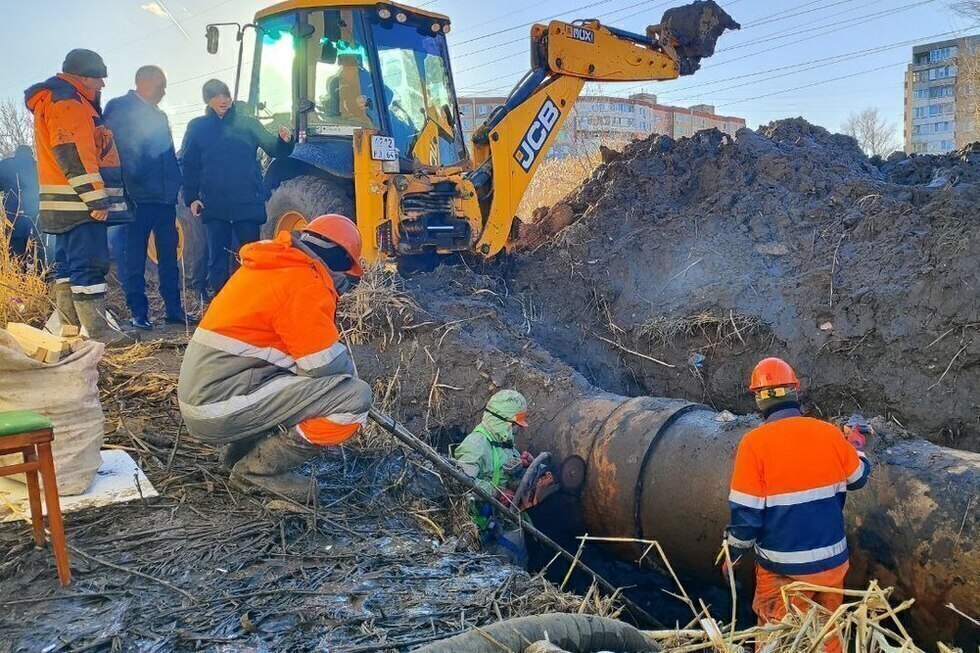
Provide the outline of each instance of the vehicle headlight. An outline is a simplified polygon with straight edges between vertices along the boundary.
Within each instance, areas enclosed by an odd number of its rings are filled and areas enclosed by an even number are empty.
[[[378,9],[378,14],[381,19],[386,20],[390,19],[392,15],[391,9],[384,7]]]
[[[406,14],[401,12],[400,12],[396,14],[396,18],[397,22],[402,23],[406,23],[408,18]]]
[[[442,26],[442,31],[445,35],[446,34],[450,33],[451,29],[451,27],[449,23],[447,23]]]

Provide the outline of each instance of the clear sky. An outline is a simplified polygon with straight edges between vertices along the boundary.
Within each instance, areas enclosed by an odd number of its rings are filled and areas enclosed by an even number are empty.
[[[950,8],[948,0],[720,0],[744,29],[723,36],[717,54],[694,76],[672,82],[606,85],[605,93],[624,95],[642,90],[658,94],[662,103],[683,105],[713,103],[721,114],[744,116],[752,127],[783,117],[799,115],[836,131],[850,112],[874,105],[900,127],[903,109],[903,71],[914,44],[980,31]],[[201,113],[200,85],[212,76],[233,83],[236,48],[232,33],[225,31],[219,55],[206,53],[203,29],[208,22],[249,21],[257,9],[272,3],[265,0],[0,0],[6,9],[0,71],[0,96],[21,96],[25,87],[58,71],[65,52],[76,46],[98,50],[106,60],[110,73],[105,98],[122,94],[130,87],[135,69],[146,63],[162,65],[172,81],[163,108],[169,112],[178,138],[188,120]],[[682,4],[682,0],[419,0],[405,3],[448,14],[454,23],[449,39],[459,94],[505,94],[528,67],[528,31],[531,22],[558,17],[566,19],[596,17],[607,23],[642,33],[648,24],[658,23],[665,8]]]

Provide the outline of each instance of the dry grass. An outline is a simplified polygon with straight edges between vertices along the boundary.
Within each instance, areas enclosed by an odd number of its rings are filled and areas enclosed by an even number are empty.
[[[418,306],[402,289],[401,282],[394,267],[379,263],[368,268],[361,282],[341,299],[337,313],[342,339],[352,345],[357,345],[380,341],[380,350],[384,350],[389,343],[400,341],[402,328],[412,325]]]
[[[10,321],[27,323],[39,327],[43,324],[51,312],[53,304],[49,297],[46,276],[47,270],[37,255],[28,256],[28,262],[12,256],[9,244],[12,228],[2,209],[2,194],[0,194],[0,327]]]
[[[735,341],[744,343],[746,338],[760,330],[761,322],[758,317],[738,314],[731,311],[726,315],[719,315],[709,309],[698,313],[678,316],[666,315],[657,316],[640,325],[635,331],[635,337],[659,347],[668,348],[677,337],[705,339],[708,348],[712,348]]]
[[[534,210],[541,207],[552,206],[570,194],[590,176],[600,161],[597,153],[593,156],[588,155],[572,156],[547,160],[542,163],[529,185],[517,211],[518,217],[525,222],[532,222]]]

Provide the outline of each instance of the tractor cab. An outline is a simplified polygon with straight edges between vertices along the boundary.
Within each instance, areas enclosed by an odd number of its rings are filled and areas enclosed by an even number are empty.
[[[467,158],[452,80],[445,34],[450,30],[448,17],[387,3],[347,1],[333,6],[325,1],[290,0],[260,12],[255,19],[256,39],[248,108],[272,132],[282,124],[297,134],[297,146],[293,157],[342,178],[351,178],[353,169],[352,137],[357,129],[370,129],[389,138],[383,141],[389,150],[382,156],[399,161],[399,171],[408,172],[421,166],[442,167],[461,165]]]

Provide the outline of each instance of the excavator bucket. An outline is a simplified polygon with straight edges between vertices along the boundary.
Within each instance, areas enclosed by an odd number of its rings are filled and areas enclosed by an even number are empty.
[[[667,10],[664,14],[659,28],[672,44],[678,58],[681,76],[691,75],[700,68],[701,59],[713,55],[717,41],[726,30],[740,30],[740,25],[713,0],[697,0],[691,4]]]

